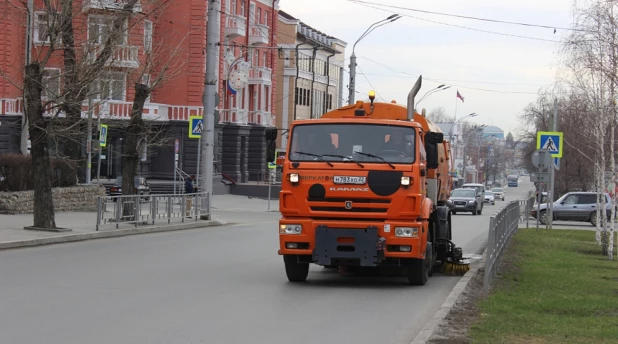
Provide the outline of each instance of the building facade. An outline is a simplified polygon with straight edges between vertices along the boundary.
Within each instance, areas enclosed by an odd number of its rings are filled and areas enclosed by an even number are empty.
[[[280,50],[280,62],[276,73],[279,84],[276,96],[276,126],[284,131],[278,143],[279,147],[286,148],[288,134],[287,130],[292,122],[297,119],[304,119],[319,118],[322,114],[342,106],[343,83],[342,79],[344,66],[346,42],[321,32],[307,25],[284,11],[280,11],[278,17],[278,46]]]
[[[180,168],[189,175],[197,171],[198,140],[189,138],[189,116],[202,116],[206,52],[207,0],[189,0],[164,2],[164,7],[154,8],[159,1],[139,0],[129,18],[122,25],[122,34],[115,41],[110,59],[91,86],[94,119],[111,124],[106,147],[102,149],[101,175],[112,177],[121,175],[121,158],[123,151],[123,123],[130,118],[135,82],[150,84],[157,82],[144,107],[143,118],[165,133],[166,143],[151,147],[143,156],[140,172],[146,177],[172,179],[174,175],[174,140],[180,140]],[[276,78],[273,72],[277,65],[276,42],[276,28],[278,12],[278,0],[223,0],[218,18],[221,31],[217,76],[219,101],[215,156],[216,170],[239,182],[249,180],[249,165],[253,158],[253,169],[266,168],[264,148],[251,140],[257,129],[274,125],[274,100],[276,89]],[[28,12],[24,1],[11,0],[0,3],[0,26],[6,34],[0,36],[0,68],[6,77],[0,80],[0,153],[20,152],[23,95],[20,86],[23,82],[23,67],[29,50],[33,60],[43,58],[50,45],[48,32],[55,19],[44,10],[44,0],[35,0],[30,31],[27,25]],[[75,0],[73,18],[78,60],[86,64],[97,56],[126,0]],[[46,65],[43,84],[50,97],[62,95],[65,75],[62,48],[57,47]],[[239,70],[247,77],[230,87],[227,80],[233,70]],[[82,117],[88,117],[89,103],[86,99],[82,107]],[[31,44],[26,44],[31,31]]]

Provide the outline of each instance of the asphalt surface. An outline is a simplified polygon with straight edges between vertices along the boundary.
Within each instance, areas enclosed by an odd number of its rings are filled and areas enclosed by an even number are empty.
[[[424,287],[408,286],[403,278],[356,276],[344,277],[331,270],[313,266],[306,284],[291,284],[286,279],[282,259],[278,256],[277,213],[262,213],[251,224],[252,213],[233,212],[240,224],[208,229],[146,235],[14,250],[0,251],[0,342],[15,344],[28,343],[70,344],[127,343],[262,343],[266,344],[345,343],[410,343],[441,305],[460,277],[434,275]],[[485,243],[489,217],[504,204],[498,201],[495,206],[485,206],[482,216],[454,215],[454,241],[463,247],[465,253],[478,253]],[[523,196],[529,188],[522,186],[507,190],[507,201]]]

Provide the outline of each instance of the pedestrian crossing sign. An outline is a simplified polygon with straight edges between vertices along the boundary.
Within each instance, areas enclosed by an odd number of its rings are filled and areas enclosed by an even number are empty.
[[[189,138],[200,138],[204,127],[203,123],[203,119],[202,116],[190,116],[189,119]]]
[[[537,149],[545,149],[549,151],[554,158],[561,158],[563,155],[563,132],[537,132]]]

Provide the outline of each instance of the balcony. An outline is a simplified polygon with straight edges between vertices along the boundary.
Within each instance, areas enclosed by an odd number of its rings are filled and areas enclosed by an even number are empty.
[[[248,123],[248,110],[244,109],[227,109],[219,111],[221,115],[220,119],[220,123],[246,124]]]
[[[84,12],[88,12],[91,10],[112,10],[117,11],[122,10],[128,0],[83,0],[83,4],[82,11]],[[138,0],[132,9],[134,13],[142,12],[141,1]]]
[[[256,124],[264,126],[274,126],[274,117],[270,112],[262,111],[250,111],[249,113],[248,122],[254,124]]]
[[[250,68],[249,73],[248,84],[261,84],[268,85],[272,84],[272,71],[270,68],[259,66]]]
[[[236,15],[226,15],[225,36],[230,38],[245,37],[246,35],[246,18],[242,16]]]
[[[107,66],[125,68],[139,68],[139,47],[137,46],[119,45],[114,47],[111,55],[107,62]],[[100,54],[103,48],[103,44],[84,44],[85,55],[86,54],[91,62],[95,60]]]
[[[268,26],[261,24],[251,24],[249,34],[249,45],[269,45],[269,33],[270,29]]]

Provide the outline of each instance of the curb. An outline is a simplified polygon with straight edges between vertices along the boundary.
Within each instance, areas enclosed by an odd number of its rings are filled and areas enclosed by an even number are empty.
[[[213,220],[190,223],[185,223],[162,226],[138,227],[139,228],[107,230],[87,233],[61,235],[49,237],[16,241],[0,242],[0,250],[4,250],[11,249],[44,245],[65,243],[98,239],[120,237],[132,235],[167,232],[201,228],[207,227],[220,226],[228,224],[227,222],[219,220]]]
[[[421,331],[415,338],[411,344],[426,344],[438,329],[457,302],[463,292],[467,287],[472,278],[479,272],[481,267],[484,267],[485,258],[486,256],[485,251],[482,258],[471,265],[470,269],[455,286],[445,301],[429,322],[425,325]]]

